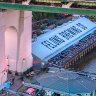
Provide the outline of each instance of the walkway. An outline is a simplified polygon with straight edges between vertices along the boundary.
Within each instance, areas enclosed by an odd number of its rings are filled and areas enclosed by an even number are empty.
[[[25,93],[20,92],[21,91],[21,89],[24,89],[25,88],[25,86],[24,87],[20,76],[16,76],[16,75],[15,76],[11,74],[8,74],[8,81],[10,81],[11,82],[11,79],[14,77],[16,79],[14,80],[14,84],[10,86],[10,89],[5,89],[7,91],[17,96],[19,96],[19,94],[23,94],[24,96],[30,96],[30,95],[27,94]],[[31,96],[32,96],[32,95]]]
[[[17,96],[20,96],[21,93],[23,96],[31,96],[33,95],[25,94],[27,93],[17,92],[10,89],[4,89],[7,91]]]

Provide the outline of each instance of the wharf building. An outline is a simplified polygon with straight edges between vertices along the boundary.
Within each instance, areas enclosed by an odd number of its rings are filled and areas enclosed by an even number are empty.
[[[76,20],[71,22],[71,23],[64,24],[42,35],[37,38],[37,41],[32,43],[32,47],[33,63],[33,67],[36,68],[42,68],[54,66],[59,67],[63,67],[68,68],[73,65],[84,56],[96,47],[96,24],[93,22],[84,17],[81,17]]]

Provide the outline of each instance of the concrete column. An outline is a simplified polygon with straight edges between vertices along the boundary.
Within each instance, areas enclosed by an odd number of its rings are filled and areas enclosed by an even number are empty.
[[[32,67],[32,65],[33,59],[31,54],[32,52],[32,48],[31,50],[32,44],[31,40],[32,36],[31,38],[32,34],[32,12],[30,11],[20,11],[19,27],[18,40],[18,46],[17,51],[18,49],[17,54],[17,62],[16,71],[19,72],[23,72],[27,69],[31,67]]]
[[[3,12],[0,12],[0,85],[4,83],[2,82],[5,82],[7,79],[6,64],[5,63],[5,27],[4,18],[3,14],[4,16]]]
[[[4,18],[6,26],[5,35],[5,52],[6,62],[7,60],[6,64],[8,65],[8,69],[14,71],[16,71],[17,55],[17,45],[18,41],[17,43],[18,36],[17,36],[19,32],[19,27],[18,26],[19,22],[19,18],[20,12],[19,10],[13,10],[9,9],[11,10],[6,10],[5,15],[4,13]]]
[[[31,53],[32,49],[31,51],[32,44],[31,44],[32,28],[32,13],[31,11],[15,10],[10,9],[9,11],[9,8],[6,12],[6,14],[4,16],[6,27],[6,29],[5,34],[6,32],[5,38],[6,36],[5,41],[5,53],[6,59],[8,59],[6,64],[10,65],[9,66],[9,70],[20,72],[22,72],[26,70],[32,66],[32,59],[33,61]]]

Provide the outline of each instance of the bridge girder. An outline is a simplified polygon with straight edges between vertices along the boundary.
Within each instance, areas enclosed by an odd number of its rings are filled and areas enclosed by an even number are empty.
[[[36,11],[41,12],[45,12],[58,13],[62,13],[75,14],[88,15],[92,15],[96,16],[96,10],[92,9],[88,10],[90,9],[82,9],[76,8],[78,9],[74,8],[63,8],[53,7],[45,6],[41,6],[37,5],[39,6],[35,5],[28,5],[14,4],[4,3],[0,3],[0,8],[5,9],[10,9],[23,10]]]

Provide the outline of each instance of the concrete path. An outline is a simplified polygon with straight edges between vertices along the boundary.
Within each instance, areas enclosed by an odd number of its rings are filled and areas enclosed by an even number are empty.
[[[25,94],[27,93],[17,92],[10,89],[3,89],[17,96],[21,96],[19,95],[21,94],[25,96],[31,96],[33,95]]]

